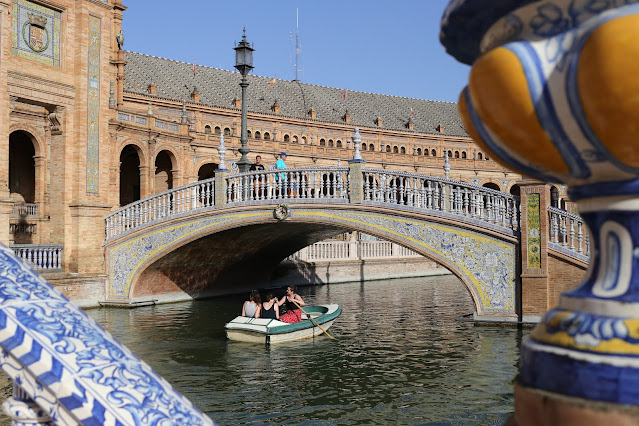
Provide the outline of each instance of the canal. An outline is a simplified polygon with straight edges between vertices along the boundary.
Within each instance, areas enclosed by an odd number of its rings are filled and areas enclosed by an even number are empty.
[[[218,424],[306,424],[310,425],[397,424],[445,425],[450,424],[502,424],[513,408],[512,380],[516,374],[521,337],[529,332],[515,327],[477,326],[456,319],[474,311],[471,297],[456,277],[447,276],[299,288],[299,292],[308,303],[340,303],[344,312],[329,331],[337,340],[333,341],[324,336],[311,340],[268,346],[227,342],[223,325],[239,313],[244,296],[232,296],[203,301],[141,308],[132,310],[110,309],[88,310],[88,314],[150,365]]]

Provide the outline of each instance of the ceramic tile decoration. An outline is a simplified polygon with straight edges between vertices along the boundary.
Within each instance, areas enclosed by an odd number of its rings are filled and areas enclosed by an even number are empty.
[[[527,231],[528,235],[527,246],[527,262],[528,268],[541,268],[541,231],[540,208],[540,194],[530,194],[527,201],[527,208],[526,212],[527,218]]]
[[[26,0],[14,0],[12,13],[13,17],[12,48],[12,53],[17,56],[56,66],[60,66],[61,49],[60,45],[61,35],[61,13],[43,5]]]
[[[212,424],[211,420],[196,408],[147,365],[119,343],[83,312],[22,263],[9,248],[0,245],[0,368],[48,414],[53,423],[67,425],[87,424],[106,425],[161,424],[165,422],[200,425]]]
[[[538,327],[522,345],[522,360],[518,382],[524,387],[552,392],[560,395],[618,404],[639,405],[639,343],[636,330],[639,323],[639,271],[637,261],[639,241],[639,152],[637,148],[639,112],[637,107],[639,62],[639,6],[635,0],[585,1],[581,0],[515,1],[458,0],[450,2],[442,21],[441,40],[451,55],[473,66],[468,85],[460,97],[460,111],[467,129],[482,147],[518,171],[539,179],[567,184],[570,198],[578,204],[580,213],[590,230],[594,244],[589,272],[578,287],[563,294],[558,307],[548,312]]]
[[[99,116],[100,106],[100,70],[101,22],[99,17],[89,16],[89,37],[88,60],[88,92],[87,107],[88,111],[87,157],[87,193],[98,193],[99,181],[99,154],[100,120]]]

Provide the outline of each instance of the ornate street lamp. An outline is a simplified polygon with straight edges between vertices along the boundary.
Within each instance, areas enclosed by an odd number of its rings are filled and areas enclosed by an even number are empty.
[[[240,172],[247,172],[250,165],[247,155],[250,151],[247,145],[248,140],[247,133],[247,118],[246,89],[249,84],[246,77],[253,68],[253,52],[254,50],[246,40],[246,31],[244,27],[242,40],[234,49],[236,52],[236,59],[235,68],[242,74],[242,80],[240,84],[242,89],[241,110],[241,135],[240,139],[241,147],[239,150],[241,157],[237,164]]]

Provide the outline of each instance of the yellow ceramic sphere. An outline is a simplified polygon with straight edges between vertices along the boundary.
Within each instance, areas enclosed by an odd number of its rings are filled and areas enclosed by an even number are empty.
[[[577,78],[579,96],[587,119],[598,138],[613,156],[622,163],[634,167],[639,167],[639,15],[630,15],[605,22],[591,34],[582,50],[578,65]]]
[[[470,97],[473,105],[485,126],[497,136],[503,148],[539,170],[559,174],[569,174],[569,169],[538,120],[534,105],[529,94],[529,88],[523,67],[515,53],[505,47],[500,47],[483,54],[474,64],[470,74],[469,85]]]

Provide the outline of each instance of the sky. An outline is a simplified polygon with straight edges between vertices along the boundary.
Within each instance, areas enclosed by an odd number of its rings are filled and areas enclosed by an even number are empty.
[[[124,13],[123,30],[125,37],[124,49],[131,51],[169,59],[227,70],[234,70],[235,54],[233,47],[242,39],[242,29],[246,26],[247,39],[255,50],[252,74],[283,80],[294,80],[295,74],[296,21],[299,16],[299,40],[298,79],[305,83],[350,90],[438,101],[457,102],[459,94],[467,82],[470,67],[460,63],[447,54],[439,41],[440,19],[449,0],[270,0],[182,0],[177,8],[175,0],[122,0],[127,9]]]

